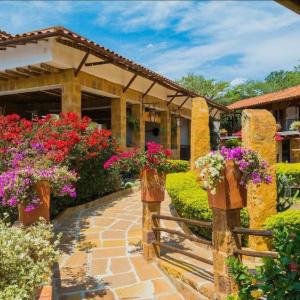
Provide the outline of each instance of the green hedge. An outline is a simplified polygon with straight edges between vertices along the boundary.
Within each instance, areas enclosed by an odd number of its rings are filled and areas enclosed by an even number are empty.
[[[300,232],[300,210],[295,210],[292,209],[285,211],[272,216],[267,219],[265,223],[265,228],[270,229],[275,229],[280,230],[284,227],[288,227],[292,231],[296,231]]]
[[[300,182],[300,163],[277,163],[276,166],[276,172],[277,176],[279,174],[288,176],[292,176],[299,184]]]
[[[170,162],[174,165],[174,172],[172,173],[182,172],[186,172],[190,169],[190,165],[189,161],[181,160],[167,160]]]
[[[212,220],[212,212],[208,205],[207,192],[201,188],[198,182],[195,174],[191,172],[183,173],[169,174],[167,177],[166,187],[169,194],[172,200],[172,203],[176,209],[180,216],[187,218],[199,220],[210,221]],[[196,233],[207,238],[211,239],[211,230],[194,226],[190,228]],[[246,211],[242,210],[241,216],[242,220],[242,225],[248,228],[248,215]]]

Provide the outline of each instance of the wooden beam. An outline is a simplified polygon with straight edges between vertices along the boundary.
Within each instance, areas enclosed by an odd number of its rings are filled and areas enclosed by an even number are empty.
[[[47,70],[45,71],[57,73],[61,71],[62,70],[58,68],[45,63],[41,63],[40,66],[41,68]]]
[[[2,77],[0,75],[0,80],[3,81],[8,81],[8,78]]]
[[[21,73],[15,72],[17,71],[9,70],[5,70],[5,74],[6,72],[7,74],[23,78],[27,78],[30,76]]]
[[[19,78],[13,75],[9,74],[8,74],[4,72],[0,72],[0,76],[5,78],[12,79],[16,79]]]
[[[178,108],[179,111],[185,103],[189,100],[190,96],[188,96],[182,103]]]
[[[187,95],[181,94],[175,94],[174,95],[170,95],[166,96],[169,98],[178,97],[182,97]]]
[[[80,63],[74,73],[76,78],[77,76],[80,71],[82,67],[86,61],[89,55],[89,52],[86,52]]]
[[[99,110],[104,110],[111,109],[111,105],[107,105],[109,106],[102,106],[92,107],[82,108],[82,111],[86,111]]]
[[[172,98],[171,98],[167,104],[167,106],[169,106],[178,94],[180,92],[177,91],[175,95],[174,94]]]
[[[123,87],[123,93],[125,93],[131,85],[138,75],[139,74],[134,74],[133,76],[128,83],[124,89]]]
[[[142,96],[142,99],[147,95],[154,86],[156,83],[156,81],[153,81],[152,83],[146,91]]]
[[[16,69],[19,73],[23,73],[29,75],[29,76],[33,76],[40,75],[40,73],[30,70],[26,69],[27,68],[17,67]]]
[[[27,68],[31,71],[38,72],[36,73],[43,74],[50,74],[51,72],[35,66],[28,65]]]
[[[113,62],[109,60],[105,60],[103,61],[97,62],[85,63],[85,66],[94,66],[108,64],[112,63]]]
[[[57,97],[61,97],[61,94],[59,93],[57,93],[49,91],[39,90],[41,91],[37,91],[39,92],[53,96]]]

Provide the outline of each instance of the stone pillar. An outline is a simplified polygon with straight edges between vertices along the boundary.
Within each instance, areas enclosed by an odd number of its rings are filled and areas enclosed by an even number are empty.
[[[248,189],[247,204],[249,213],[250,223],[250,229],[261,229],[266,219],[270,216],[276,213],[277,190],[276,183],[276,174],[275,170],[276,156],[276,143],[275,139],[276,129],[276,122],[272,114],[266,110],[254,110],[248,109],[243,111],[242,118],[242,127],[243,147],[249,149],[256,151],[265,160],[271,165],[272,176],[273,180],[271,184],[265,184],[257,185],[249,184]],[[267,250],[268,246],[264,238],[261,237],[249,236],[249,247],[250,247],[256,250]]]
[[[165,110],[167,111],[163,111],[160,113],[161,119],[160,127],[161,135],[161,143],[165,148],[170,149],[171,147],[171,116],[169,110]]]
[[[159,256],[159,247],[153,245],[154,240],[158,240],[159,242],[160,233],[158,232],[154,233],[152,229],[154,227],[159,227],[160,222],[158,221],[160,220],[153,221],[152,216],[154,214],[160,214],[160,209],[161,203],[159,202],[143,202],[143,207],[142,230],[142,236],[143,254],[144,258],[148,261],[154,260],[153,259],[157,256]]]
[[[226,259],[233,255],[234,248],[236,248],[236,235],[233,234],[232,229],[240,226],[240,210],[225,210],[213,208],[213,226],[212,230],[213,234],[212,236],[213,250],[213,262],[214,280],[216,296],[216,299],[221,300],[226,299],[228,295],[231,295],[237,293],[238,289],[233,279],[225,262]]]
[[[81,117],[81,86],[77,78],[72,78],[71,80],[63,84],[62,93],[61,105],[61,109],[63,113],[71,112],[75,113]]]
[[[138,130],[133,132],[133,142],[136,146],[140,147],[140,149],[144,150],[145,146],[145,124],[143,116],[143,112],[144,108],[143,108],[142,104],[135,104],[133,105],[132,106],[132,111],[131,109],[132,116],[133,116],[137,119],[139,124],[139,128]]]
[[[210,152],[210,140],[209,119],[209,115],[208,106],[204,98],[197,97],[192,99],[192,109],[191,132],[191,169],[194,170],[195,166],[194,164],[195,160],[202,156],[204,156]]]
[[[122,94],[120,98],[116,98],[111,99],[111,128],[113,137],[119,140],[120,144],[120,146],[125,147],[126,147],[126,98],[124,94]]]

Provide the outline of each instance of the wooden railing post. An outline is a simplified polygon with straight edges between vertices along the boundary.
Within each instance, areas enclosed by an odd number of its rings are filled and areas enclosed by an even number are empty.
[[[149,261],[153,260],[157,255],[158,257],[160,251],[159,246],[153,244],[155,241],[160,242],[160,232],[158,231],[154,232],[152,228],[155,227],[160,227],[160,219],[155,218],[151,217],[155,214],[160,214],[161,202],[143,202],[143,207],[142,230],[142,237],[143,255],[146,260]]]
[[[228,210],[213,208],[213,221],[212,234],[213,242],[212,240],[213,250],[213,264],[216,299],[226,299],[227,296],[233,294],[237,292],[237,287],[230,274],[229,269],[226,264],[226,259],[233,255],[237,244],[236,240],[237,236],[234,234],[233,229],[240,226],[240,209]]]

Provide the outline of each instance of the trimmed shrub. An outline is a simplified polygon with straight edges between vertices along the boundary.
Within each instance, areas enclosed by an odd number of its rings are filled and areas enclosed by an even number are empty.
[[[292,177],[294,178],[295,182],[300,183],[300,163],[277,163],[276,166],[276,173],[277,175],[280,174]]]
[[[60,253],[58,249],[58,240],[54,241],[54,234],[51,225],[40,222],[34,226],[24,228],[12,227],[0,219],[0,279],[0,299],[15,300],[35,299],[35,294],[38,288],[47,282],[51,274],[51,269],[54,263],[57,262]]]
[[[166,187],[169,194],[172,200],[172,203],[181,217],[199,220],[208,221],[212,221],[212,212],[208,205],[208,201],[207,192],[202,188],[197,180],[196,174],[192,172],[188,172],[184,173],[169,174],[167,177]],[[191,226],[191,229],[197,234],[206,238],[211,239],[211,230],[201,227]],[[242,224],[244,227],[248,227],[248,215],[246,210],[242,210],[241,215]]]
[[[273,229],[280,230],[284,228],[288,228],[291,231],[296,231],[300,232],[300,211],[298,210],[294,210],[290,209],[290,210],[285,211],[272,216],[267,219],[265,223],[265,228],[269,229]]]
[[[190,165],[189,161],[183,160],[167,160],[174,166],[174,170],[173,173],[182,172],[186,172],[190,169]]]

